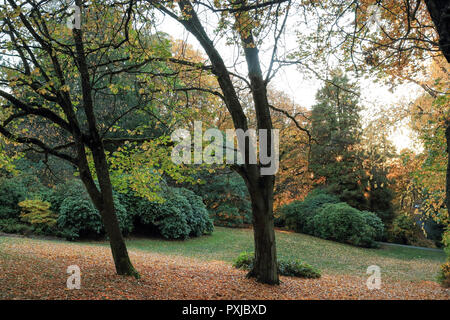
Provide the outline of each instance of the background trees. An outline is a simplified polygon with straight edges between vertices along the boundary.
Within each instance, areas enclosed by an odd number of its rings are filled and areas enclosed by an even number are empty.
[[[356,208],[367,209],[367,200],[364,195],[367,182],[366,174],[363,168],[363,160],[359,145],[361,138],[360,106],[358,105],[357,88],[351,84],[348,78],[337,70],[335,75],[332,79],[333,84],[326,84],[317,93],[317,104],[312,107],[311,116],[311,133],[316,142],[312,144],[311,153],[310,168],[317,180],[324,179],[324,183],[331,192],[339,196],[341,200]]]

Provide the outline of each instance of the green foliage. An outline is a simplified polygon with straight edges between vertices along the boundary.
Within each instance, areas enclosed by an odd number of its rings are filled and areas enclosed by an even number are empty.
[[[377,247],[376,239],[380,236],[380,231],[377,226],[382,222],[375,214],[368,212],[364,213],[352,207],[345,203],[338,203],[336,204],[327,204],[322,207],[316,215],[312,218],[312,222],[314,230],[314,235],[322,238],[364,247]]]
[[[443,235],[443,239],[442,241],[444,245],[444,250],[446,254],[446,257],[447,261],[443,264],[441,265],[440,270],[438,277],[438,281],[440,282],[443,287],[449,288],[450,286],[450,227],[447,227],[447,229]]]
[[[394,218],[395,218],[395,214],[394,210],[392,206],[392,201],[394,197],[394,193],[389,187],[390,182],[387,177],[387,172],[374,166],[371,170],[371,176],[369,180],[370,188],[368,192],[369,196],[369,200],[368,207],[369,211],[376,213],[377,215],[382,221],[386,226],[391,225]]]
[[[196,195],[194,192],[184,188],[180,188],[173,190],[179,193],[187,199],[189,205],[186,209],[186,214],[187,222],[191,230],[189,235],[197,237],[205,234],[209,234],[213,232],[214,228],[213,223],[209,216],[208,212],[205,206],[201,197]]]
[[[31,200],[27,200],[23,201],[18,204],[22,209],[20,216],[22,221],[26,222],[33,225],[52,227],[56,224],[57,220],[57,215],[48,209],[50,208],[50,203],[48,202],[36,199]]]
[[[364,190],[367,180],[363,164],[362,154],[357,147],[360,142],[361,136],[360,110],[357,93],[359,89],[339,70],[334,70],[332,81],[324,85],[318,92],[316,96],[317,104],[312,107],[311,116],[311,133],[317,143],[313,144],[311,148],[311,154],[310,167],[318,184],[325,183],[331,193],[335,194],[343,201],[358,209],[366,209],[367,205]]]
[[[214,229],[205,207],[199,198],[191,191],[181,188],[167,188],[165,193],[163,202],[151,202],[145,199],[140,200],[138,206],[139,216],[141,223],[150,227],[156,227],[160,234],[164,237],[170,239],[186,239],[190,236],[198,236],[211,233]]]
[[[446,288],[450,288],[450,263],[448,260],[447,262],[441,265],[438,277],[438,281],[440,282],[442,286]]]
[[[278,272],[280,275],[287,276],[305,278],[320,278],[321,274],[319,270],[306,263],[302,262],[298,260],[283,260],[278,262]],[[240,253],[238,257],[233,261],[233,267],[240,269],[249,270],[253,267],[254,261],[254,253],[245,251]]]
[[[103,228],[100,215],[89,200],[84,198],[70,196],[65,199],[62,202],[59,209],[58,226],[62,229],[66,231],[66,238],[69,240],[73,240],[87,236],[92,236],[92,234],[101,235]]]
[[[374,232],[374,240],[380,241],[382,240],[384,235],[385,227],[380,217],[372,212],[368,211],[361,211],[361,215],[365,218],[366,224],[372,228],[373,228]]]
[[[387,236],[389,242],[404,244],[408,244],[410,245],[416,243],[419,237],[420,229],[412,218],[408,215],[404,214],[400,214],[394,219],[391,227],[388,231]]]
[[[226,173],[217,172],[213,175],[204,175],[201,177],[206,183],[193,186],[192,188],[197,194],[202,196],[210,215],[214,221],[214,225],[229,227],[241,227],[252,222],[251,204],[247,188],[242,178],[236,172]]]
[[[444,250],[446,254],[447,258],[447,261],[450,261],[450,226],[449,226],[443,235],[442,243],[444,244]]]
[[[340,201],[336,196],[325,193],[320,190],[311,192],[303,201],[295,201],[282,207],[278,210],[277,214],[284,218],[286,227],[297,232],[306,233],[310,233],[311,230],[308,230],[308,222],[318,211],[324,204],[329,203],[337,203]]]
[[[1,232],[18,234],[27,235],[33,232],[33,227],[29,225],[22,223],[18,222],[16,219],[12,218],[8,218],[6,219],[0,219],[0,230]]]
[[[81,182],[75,178],[57,187],[52,194],[47,195],[52,204],[52,209],[59,212],[58,219],[58,227],[64,232],[64,236],[69,240],[73,240],[84,237],[91,236],[101,236],[105,234],[104,228],[100,214],[91,201]],[[133,227],[133,217],[127,213],[126,209],[120,202],[117,195],[114,195],[114,204],[117,216],[122,233],[126,234],[132,231]]]
[[[24,200],[27,192],[25,187],[20,179],[16,179],[0,178],[0,219],[13,218],[17,220],[19,219],[20,209],[18,203]]]
[[[298,260],[292,261],[278,261],[278,270],[280,275],[287,276],[303,278],[320,278],[321,274],[318,269],[306,263],[302,262]]]
[[[254,254],[253,252],[249,252],[243,251],[245,252],[241,252],[238,257],[234,260],[233,265],[233,267],[246,270],[250,270],[253,266],[254,260]]]

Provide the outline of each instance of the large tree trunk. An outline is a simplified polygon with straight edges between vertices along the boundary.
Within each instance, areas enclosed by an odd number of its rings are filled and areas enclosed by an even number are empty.
[[[248,163],[248,157],[246,157],[246,165],[234,167],[244,179],[246,183],[251,196],[254,230],[255,252],[255,265],[249,276],[254,277],[261,282],[271,284],[279,284],[277,269],[274,226],[273,221],[273,198],[274,176],[260,176],[260,166]],[[181,10],[185,13],[185,17],[179,21],[195,36],[206,52],[213,66],[212,71],[216,77],[223,93],[225,103],[232,117],[235,129],[248,130],[247,119],[235,89],[228,70],[221,56],[208,36],[190,2],[179,0],[178,4]],[[265,81],[261,71],[257,48],[251,33],[243,32],[241,36],[244,46],[255,109],[259,129],[266,129],[270,132],[272,125]],[[268,134],[268,149],[271,150],[272,142],[271,134]],[[246,144],[245,152],[249,151],[248,144]]]
[[[439,35],[439,46],[443,54],[448,62],[450,63],[450,2],[447,0],[425,0],[426,5],[433,22]]]
[[[253,267],[247,275],[249,277],[254,277],[259,282],[270,284],[279,284],[275,237],[273,215],[273,186],[274,176],[260,176],[256,182],[246,181],[251,196],[254,238],[255,254],[255,259]]]

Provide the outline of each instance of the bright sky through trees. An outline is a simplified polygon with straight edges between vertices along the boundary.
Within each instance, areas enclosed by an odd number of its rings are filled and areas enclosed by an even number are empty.
[[[423,90],[414,84],[407,84],[398,86],[394,91],[390,91],[388,87],[379,83],[375,83],[373,79],[359,79],[359,84],[361,88],[361,101],[372,111],[368,112],[363,112],[363,122],[369,121],[373,120],[379,110],[387,108],[391,106],[402,104],[407,104],[416,99]],[[315,94],[324,82],[313,75],[309,77],[302,74],[295,65],[289,65],[282,68],[277,71],[274,81],[271,82],[275,89],[283,92],[289,96],[296,104],[309,109],[315,102]],[[196,39],[185,30],[179,23],[168,17],[164,17],[160,14],[157,14],[158,21],[156,28],[161,31],[165,32],[175,39],[181,39],[191,45],[196,49],[202,52],[201,48]],[[407,121],[402,121],[401,123],[397,123],[393,126],[390,138],[393,142],[397,150],[400,151],[405,148],[420,149],[420,146],[415,146],[411,136],[412,132],[407,125]],[[246,65],[238,53],[235,47],[226,44],[224,39],[216,39],[214,41],[226,60],[227,65],[235,65],[236,69],[241,75],[245,75],[246,71]],[[295,18],[287,21],[291,26],[286,28],[283,43],[286,47],[282,49],[287,53],[291,52],[296,49]],[[267,41],[266,46],[261,48],[261,60],[263,65],[268,64],[271,58],[273,46],[273,41]],[[211,20],[209,26],[212,31],[215,25],[215,21],[211,21],[215,17],[207,17]]]

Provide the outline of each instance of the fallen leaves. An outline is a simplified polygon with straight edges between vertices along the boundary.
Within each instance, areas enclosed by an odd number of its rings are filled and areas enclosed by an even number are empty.
[[[134,265],[141,275],[141,280],[116,275],[110,250],[100,246],[16,238],[3,238],[0,243],[0,299],[156,299],[160,300],[173,299],[307,299],[440,299],[449,300],[450,290],[440,287],[437,283],[428,281],[395,281],[383,278],[381,290],[367,290],[365,277],[342,275],[324,275],[319,279],[303,279],[282,277],[280,286],[272,286],[258,283],[252,279],[245,278],[245,271],[234,269],[230,264],[220,261],[205,262],[191,258],[144,252],[138,250],[130,251],[130,257]],[[66,270],[69,265],[78,265],[81,270],[81,290],[68,290],[65,285],[69,275]]]

